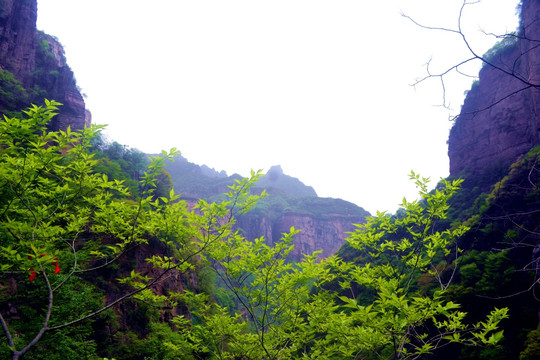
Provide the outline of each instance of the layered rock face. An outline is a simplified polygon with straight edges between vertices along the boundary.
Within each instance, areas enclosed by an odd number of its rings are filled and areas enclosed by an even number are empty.
[[[2,68],[11,71],[17,79],[22,82],[25,87],[31,84],[31,73],[35,67],[36,30],[35,26],[37,18],[37,5],[36,1],[17,1],[13,0],[0,2],[0,57]]]
[[[91,120],[90,113],[85,110],[84,100],[76,85],[73,73],[67,64],[61,44],[53,37],[38,31],[36,27],[37,13],[37,0],[0,0],[0,68],[1,74],[0,113],[21,110],[33,103],[41,105],[44,98],[53,99],[65,105],[61,107],[59,114],[51,125],[52,130],[66,129],[68,125],[73,129],[80,129],[89,124]]]
[[[536,40],[540,37],[540,1],[524,0],[522,7],[522,39],[509,41],[500,45],[498,50],[493,52],[489,58],[494,66],[484,65],[479,75],[479,80],[468,93],[463,106],[449,137],[450,176],[481,176],[507,166],[535,146],[540,145],[540,49]]]
[[[286,212],[274,218],[267,215],[249,215],[240,217],[237,222],[237,226],[242,234],[249,240],[263,236],[267,240],[269,244],[273,244],[279,240],[283,233],[288,233],[291,227],[298,229],[302,230],[294,239],[294,250],[289,254],[288,259],[294,261],[300,261],[304,255],[309,255],[316,251],[321,251],[319,258],[324,258],[333,255],[344,243],[348,233],[355,230],[354,224],[359,224],[364,223],[368,213],[360,211],[348,214],[328,214],[323,217],[291,212]]]
[[[369,213],[360,207],[344,200],[318,197],[314,189],[304,184],[297,178],[284,174],[281,166],[277,165],[270,168],[266,175],[255,184],[254,192],[259,193],[264,189],[269,193],[268,197],[260,201],[254,209],[246,214],[237,217],[236,228],[248,240],[264,237],[269,244],[279,241],[283,233],[288,233],[291,227],[302,230],[294,239],[295,248],[288,258],[295,261],[301,260],[304,254],[309,254],[321,250],[319,257],[327,257],[333,254],[344,242],[348,232],[356,230],[353,224],[363,224]],[[228,191],[228,186],[241,176],[237,175],[229,176],[224,173],[188,162],[185,158],[179,157],[172,163],[167,165],[166,169],[171,175],[175,191],[192,204],[199,198],[210,200],[218,199],[221,193]]]

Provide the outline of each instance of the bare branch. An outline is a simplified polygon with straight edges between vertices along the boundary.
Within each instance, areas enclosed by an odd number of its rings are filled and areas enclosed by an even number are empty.
[[[9,346],[13,349],[15,349],[14,342],[13,344],[13,339],[9,330],[8,326],[1,313],[0,314],[0,324],[1,324]]]
[[[405,18],[409,20],[413,23],[419,27],[429,30],[434,30],[460,34],[458,30],[457,30],[439,27],[436,27],[424,25],[418,22],[414,19],[408,15],[401,11],[400,15]]]
[[[22,350],[16,351],[13,347],[13,358],[16,359],[23,355],[39,341],[48,329],[47,327],[49,323],[52,311],[53,305],[53,290],[50,283],[47,275],[45,271],[41,268],[41,264],[40,264],[41,272],[45,280],[47,286],[48,294],[48,300],[47,309],[43,323],[41,328],[38,333]]]
[[[474,78],[477,76],[472,76],[460,71],[459,67],[474,60],[478,60],[487,66],[503,74],[511,77],[522,83],[523,87],[503,97],[490,105],[472,112],[460,114],[463,115],[476,115],[477,113],[485,111],[514,95],[530,88],[540,88],[540,84],[531,81],[528,78],[517,72],[518,63],[519,59],[527,53],[536,49],[540,44],[539,40],[529,39],[521,35],[513,34],[496,35],[482,31],[487,36],[492,36],[499,39],[515,38],[518,41],[529,41],[536,44],[532,47],[519,55],[508,69],[492,60],[485,57],[477,53],[470,43],[462,27],[462,20],[466,6],[473,5],[480,1],[472,1],[464,0],[460,8],[457,20],[457,29],[450,28],[431,26],[420,23],[410,16],[402,12],[401,15],[417,26],[424,29],[445,32],[455,34],[459,36],[467,50],[472,56],[442,71],[435,73],[432,72],[429,67],[431,59],[427,62],[426,67],[427,75],[415,81],[411,86],[415,86],[432,78],[437,78],[441,81],[442,95],[442,106],[449,108],[446,97],[446,88],[444,79],[451,71],[455,71],[459,74],[465,76]],[[459,115],[450,117],[451,120],[455,120]]]
[[[479,109],[469,112],[465,112],[458,115],[453,116],[449,119],[452,121],[456,120],[459,117],[465,115],[472,115],[473,117],[477,115],[477,114],[490,109],[507,99],[524,91],[531,88],[531,86],[525,86],[506,95],[487,106],[483,108]]]

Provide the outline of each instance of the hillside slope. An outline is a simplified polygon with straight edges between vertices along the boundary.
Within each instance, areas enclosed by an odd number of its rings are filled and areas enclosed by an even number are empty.
[[[304,185],[301,181],[284,173],[280,166],[271,167],[265,176],[258,181],[254,191],[260,193],[264,189],[270,195],[265,199],[261,200],[258,206],[252,211],[237,218],[237,228],[246,238],[251,240],[264,236],[271,245],[279,240],[282,233],[288,232],[291,227],[303,230],[295,237],[295,249],[289,256],[289,260],[300,260],[304,254],[310,254],[315,251],[321,251],[321,257],[327,257],[331,255],[343,244],[348,233],[355,229],[354,224],[359,224],[364,222],[369,213],[360,207],[344,200],[318,197],[315,191],[312,187]],[[171,175],[174,186],[176,192],[181,194],[184,199],[194,201],[200,198],[214,200],[228,190],[228,186],[234,183],[240,176],[236,174],[228,177],[223,171],[218,172],[205,166],[196,165],[179,156],[165,168]]]

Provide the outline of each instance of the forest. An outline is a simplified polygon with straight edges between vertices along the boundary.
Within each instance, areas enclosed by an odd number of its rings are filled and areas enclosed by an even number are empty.
[[[536,148],[514,165],[493,191],[473,200],[460,179],[442,180],[430,191],[429,180],[411,172],[410,177],[418,189],[419,200],[403,202],[395,215],[378,213],[351,233],[344,247],[335,255],[321,260],[308,253],[300,263],[285,260],[300,229],[291,228],[276,245],[268,246],[263,237],[249,242],[234,228],[235,218],[253,208],[267,193],[250,191],[262,174],[253,171],[250,178],[238,179],[217,203],[200,200],[191,206],[176,194],[163,167],[178,151],[165,151],[149,160],[136,151],[103,142],[99,134],[103,126],[94,125],[81,131],[50,131],[47,127],[62,104],[46,100],[44,106],[33,106],[23,111],[23,116],[7,118],[0,122],[0,172],[1,300],[4,310],[0,315],[4,338],[0,348],[1,358],[22,359],[412,359],[424,358],[531,359],[538,355],[538,334],[535,318],[536,302],[528,290],[537,282],[534,271],[528,270],[531,248],[516,245],[527,224],[511,224],[497,212],[536,203],[538,178],[530,171],[540,152]],[[459,221],[451,206],[454,201],[471,213],[465,221]]]
[[[391,360],[404,359],[451,359],[540,360],[539,300],[540,148],[540,117],[537,113],[540,65],[536,58],[540,29],[538,1],[520,2],[521,22],[517,31],[503,35],[498,43],[484,55],[474,53],[461,29],[431,28],[403,15],[425,31],[440,31],[461,37],[472,54],[459,65],[478,60],[484,65],[451,129],[449,141],[450,177],[434,181],[413,171],[408,175],[417,190],[417,199],[403,199],[395,214],[380,212],[366,218],[366,211],[344,200],[320,198],[297,179],[283,176],[279,165],[268,178],[260,171],[252,171],[249,177],[200,177],[201,168],[192,164],[173,169],[170,162],[181,157],[176,148],[152,156],[104,137],[104,125],[94,125],[57,39],[35,29],[37,1],[0,1],[0,348],[0,359],[97,360],[227,359],[244,360],[330,359]],[[298,252],[299,240],[307,228],[267,226],[278,235],[248,238],[245,229],[250,222],[275,220],[286,212],[315,221],[331,214],[359,219],[327,257],[322,250]],[[458,64],[440,72],[429,72],[414,85],[435,79],[444,87],[447,74],[460,69]],[[270,187],[272,175],[301,196],[296,197],[284,190]],[[473,3],[464,0],[462,9]],[[216,175],[212,168],[203,171]]]

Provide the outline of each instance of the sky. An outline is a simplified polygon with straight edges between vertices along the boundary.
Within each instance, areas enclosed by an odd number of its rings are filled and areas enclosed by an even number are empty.
[[[430,70],[435,74],[470,56],[460,37],[452,33],[422,29],[400,14],[405,13],[424,25],[456,29],[462,0],[398,0],[376,1],[344,0],[154,0],[38,0],[38,29],[57,37],[64,47],[67,60],[84,95],[94,123],[107,125],[106,135],[111,140],[151,154],[175,147],[191,162],[247,177],[252,169],[267,171],[272,165],[280,165],[285,173],[314,188],[319,196],[345,199],[373,213],[377,211],[395,212],[405,195],[409,201],[416,198],[416,191],[408,176],[411,170],[431,179],[433,187],[440,178],[448,176],[447,138],[452,123],[449,118],[457,114],[473,79],[454,73],[445,78],[445,98],[447,107],[443,107],[443,92],[440,79],[431,79],[413,87],[416,80],[426,75],[426,63],[430,60]],[[487,33],[500,34],[515,30],[517,25],[516,6],[518,1],[484,0],[466,7],[462,18],[464,31],[476,52],[483,54],[497,41]],[[478,61],[461,70],[475,76],[481,65]]]

